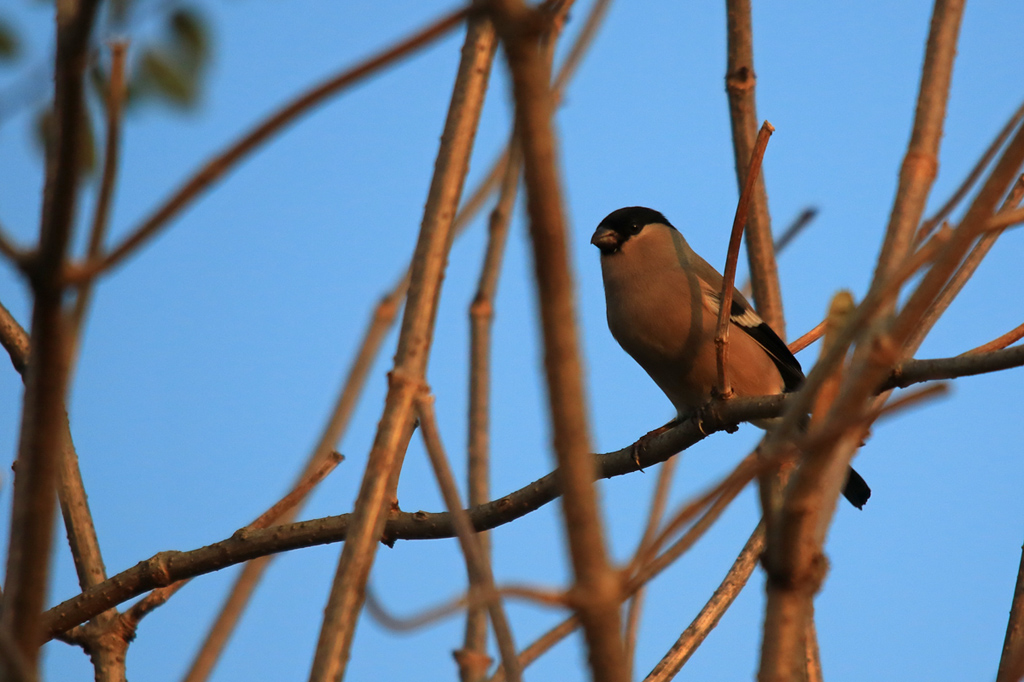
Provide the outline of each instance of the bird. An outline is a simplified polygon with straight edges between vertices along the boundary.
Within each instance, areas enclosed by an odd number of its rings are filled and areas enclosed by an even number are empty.
[[[662,213],[647,207],[635,206],[616,209],[599,223],[590,241],[599,249],[609,330],[621,347],[642,367],[675,407],[678,421],[697,413],[711,398],[717,378],[716,350],[714,340],[721,301],[722,275],[692,250],[678,229],[674,227]],[[805,378],[801,366],[777,333],[759,316],[742,294],[734,290],[730,307],[729,380],[736,397],[773,395],[797,390]],[[851,467],[842,493],[856,508],[861,509],[872,492],[862,477]],[[754,422],[764,429],[770,424]]]

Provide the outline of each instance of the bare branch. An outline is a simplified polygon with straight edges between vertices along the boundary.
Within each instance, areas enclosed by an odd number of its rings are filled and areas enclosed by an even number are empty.
[[[69,272],[68,279],[79,284],[99,274],[109,272],[162,229],[179,213],[248,155],[282,129],[330,97],[387,66],[440,38],[461,24],[469,12],[468,8],[462,8],[442,18],[400,42],[310,89],[276,111],[208,162],[167,199],[122,241],[100,260],[93,259]]]
[[[433,399],[424,393],[416,400],[421,420],[421,428],[429,457],[441,492],[453,520],[453,524],[464,556],[471,587],[476,587],[482,591],[492,623],[507,678],[512,682],[520,680],[522,672],[519,666],[513,637],[501,599],[496,590],[488,556],[484,553],[467,515],[462,506],[456,483],[452,474],[440,437],[433,408]]]
[[[0,617],[0,627],[10,634],[30,673],[37,671],[44,601],[49,575],[57,479],[63,441],[60,428],[65,419],[63,407],[67,381],[67,338],[62,309],[64,290],[62,277],[73,227],[79,179],[83,109],[83,75],[87,60],[88,41],[98,3],[94,0],[57,4],[56,31],[55,83],[52,142],[47,151],[46,176],[38,252],[32,263],[29,279],[34,297],[31,339],[31,357],[25,389],[11,521],[3,611]]]
[[[966,352],[965,354],[969,354],[986,353],[995,350],[1000,350],[1014,343],[1024,337],[1024,322],[1008,332],[987,343]]]
[[[666,508],[673,475],[678,461],[678,458],[671,458],[663,463],[660,469],[648,516],[644,531],[634,556],[646,555],[655,538]],[[627,665],[631,675],[635,667],[635,652],[644,595],[644,589],[639,589],[629,601],[625,628],[625,640]]]
[[[914,125],[907,151],[902,164],[897,192],[875,273],[872,289],[888,281],[908,253],[938,169],[938,157],[959,31],[964,5],[964,0],[935,0],[918,97]]]
[[[536,15],[518,0],[499,0],[492,5],[512,74],[517,126],[522,140],[530,229],[542,322],[549,406],[564,498],[562,506],[576,583],[573,588],[574,603],[584,629],[591,671],[596,681],[623,681],[627,678],[620,626],[618,579],[607,560],[594,485],[594,463],[590,453],[583,381],[578,352],[573,285],[556,162],[556,147],[551,125],[553,102],[546,63],[537,48]]]
[[[521,171],[521,156],[513,138],[498,202],[490,216],[488,242],[476,294],[470,306],[470,359],[468,463],[469,502],[472,507],[490,500],[489,440],[490,436],[490,370],[491,336],[494,313],[494,299]],[[483,606],[470,605],[467,613],[463,652],[474,652],[485,656],[487,642],[487,628],[486,613]],[[466,655],[459,659],[462,682],[474,682],[486,673],[486,668],[481,672],[475,662],[478,657]],[[489,537],[482,533],[479,537],[481,550],[487,557],[490,553]]]
[[[1024,676],[1024,551],[1022,556],[1012,600],[1007,628],[997,674],[996,682],[1019,682]]]
[[[228,566],[276,553],[346,540],[351,514],[335,516],[278,526],[266,531],[239,532],[231,538],[190,552],[167,552],[161,553],[50,609],[45,615],[46,639],[51,638],[117,604],[173,581],[213,572]],[[741,422],[779,416],[797,395],[778,395],[758,398],[742,398],[711,403],[704,411],[699,425],[691,419],[649,439],[641,453],[640,466],[647,468],[663,461],[710,435]],[[1016,347],[984,355],[933,360],[911,360],[904,362],[894,374],[895,378],[879,390],[935,379],[945,379],[1024,366],[1024,347]],[[503,497],[467,510],[477,532],[489,530],[526,515],[559,497],[558,483],[553,472]],[[386,541],[450,538],[455,536],[448,513],[396,512],[389,519],[383,535]],[[637,473],[632,445],[619,450],[596,456],[599,478],[606,478]]]
[[[989,221],[988,226],[950,280],[946,283],[937,299],[930,306],[908,342],[908,354],[912,354],[920,346],[927,334],[967,283],[1006,227],[1016,221],[1012,218],[1003,225],[992,228],[995,219]],[[1024,176],[1020,176],[1005,200],[1000,211],[995,218],[1005,218],[1024,197]],[[1024,220],[1024,214],[1019,217]]]
[[[954,193],[933,216],[924,221],[918,230],[916,241],[921,242],[931,234],[943,221],[947,219],[954,209],[967,195],[980,178],[1010,136],[1024,118],[1024,103],[1022,103],[1006,123]]]
[[[765,542],[765,532],[763,522],[757,526],[724,578],[722,582],[691,624],[687,627],[666,654],[645,678],[644,682],[667,682],[677,674],[718,623],[748,581],[763,551]]]
[[[755,147],[759,120],[756,109],[756,78],[753,62],[753,44],[750,0],[726,0],[728,53],[727,58],[726,89],[728,96],[738,190],[742,192],[747,183],[748,164]],[[763,175],[755,183],[747,232],[747,249],[754,303],[761,317],[784,339],[786,334],[781,292],[773,247],[770,216],[765,181]]]
[[[123,106],[126,90],[125,66],[128,44],[122,40],[111,44],[111,64],[106,105],[106,138],[103,167],[99,193],[92,222],[86,256],[90,261],[99,257],[106,235],[109,223],[110,206],[116,182],[119,163]],[[71,319],[76,349],[80,343],[81,328],[92,295],[92,281],[87,281],[79,288]]]
[[[733,393],[727,377],[727,366],[729,331],[736,268],[740,245],[747,220],[748,209],[754,187],[759,175],[761,164],[766,147],[774,128],[769,122],[765,121],[760,130],[749,161],[749,168],[737,206],[730,238],[723,280],[715,338],[717,370],[717,382],[716,390],[719,396],[727,398]]]
[[[470,19],[459,67],[413,261],[407,302],[386,402],[355,505],[351,529],[344,544],[328,602],[310,675],[310,682],[337,681],[344,673],[366,584],[390,505],[386,497],[393,496],[413,423],[414,400],[421,388],[432,341],[438,300],[452,238],[453,220],[459,203],[494,54],[495,36],[489,18],[482,15]]]

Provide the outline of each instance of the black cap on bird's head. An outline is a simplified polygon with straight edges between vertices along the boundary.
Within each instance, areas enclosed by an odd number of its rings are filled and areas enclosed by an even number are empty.
[[[603,255],[615,253],[621,249],[622,244],[634,235],[638,234],[646,225],[657,223],[673,227],[663,214],[653,209],[637,206],[621,208],[612,212],[601,221],[591,239],[591,243],[598,247]]]

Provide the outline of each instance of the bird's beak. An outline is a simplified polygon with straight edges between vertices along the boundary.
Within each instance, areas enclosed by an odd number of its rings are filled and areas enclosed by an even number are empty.
[[[599,226],[593,235],[591,241],[592,244],[598,247],[602,254],[612,254],[619,250],[621,243],[620,235],[615,231],[609,228]]]

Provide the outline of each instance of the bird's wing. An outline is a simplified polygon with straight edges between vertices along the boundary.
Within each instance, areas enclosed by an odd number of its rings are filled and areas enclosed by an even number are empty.
[[[783,379],[786,392],[794,390],[802,383],[804,376],[800,365],[787,346],[769,325],[761,319],[753,309],[739,293],[734,292],[730,313],[730,322],[752,338],[771,358]],[[720,309],[721,299],[721,289],[713,289],[709,283],[702,279],[701,284],[706,303],[716,318]]]

